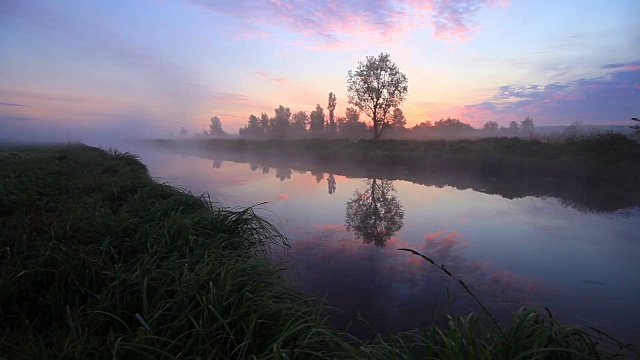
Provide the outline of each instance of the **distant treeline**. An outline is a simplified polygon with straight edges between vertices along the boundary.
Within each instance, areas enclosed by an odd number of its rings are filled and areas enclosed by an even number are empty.
[[[292,112],[282,105],[275,109],[274,117],[262,112],[260,116],[250,115],[247,124],[240,129],[237,138],[254,140],[279,139],[349,138],[354,139],[370,139],[374,136],[372,126],[361,120],[361,114],[353,107],[347,108],[344,116],[336,116],[334,122],[326,120],[332,116],[326,116],[322,107],[318,104],[315,110],[309,113],[305,111]],[[425,121],[411,127],[406,127],[406,118],[401,109],[396,108],[393,113],[393,120],[386,126],[383,139],[408,139],[412,140],[429,139],[475,139],[487,137],[517,137],[529,139],[554,137],[561,140],[569,137],[588,135],[594,131],[594,127],[576,121],[565,127],[558,127],[557,131],[551,133],[544,127],[536,127],[532,118],[528,117],[519,122],[511,121],[507,126],[503,126],[494,121],[488,121],[480,129],[455,118],[448,118],[435,121]],[[220,117],[214,116],[206,129],[191,135],[196,138],[217,138],[228,139],[237,137],[223,131]],[[181,128],[180,133],[183,138],[190,134],[185,128]]]
[[[320,138],[340,138],[369,139],[373,137],[373,127],[366,122],[361,120],[361,114],[356,108],[350,107],[346,109],[344,116],[334,117],[332,107],[326,117],[323,108],[318,104],[315,110],[310,112],[300,111],[292,113],[290,109],[281,105],[274,110],[274,116],[270,117],[267,113],[262,113],[259,117],[255,115],[250,115],[247,124],[239,130],[239,137],[246,139],[297,139]],[[493,121],[487,121],[481,129],[476,129],[471,125],[454,118],[441,119],[434,122],[426,121],[412,127],[406,127],[406,117],[400,108],[396,108],[393,112],[391,121],[386,124],[384,138],[391,139],[467,138],[489,137],[500,136],[511,137],[516,136],[529,138],[536,135],[533,118],[527,117],[519,123],[513,120],[506,128]],[[567,135],[577,135],[581,133],[582,123],[576,122],[570,126]],[[222,132],[213,133],[205,131],[202,135],[216,135]]]

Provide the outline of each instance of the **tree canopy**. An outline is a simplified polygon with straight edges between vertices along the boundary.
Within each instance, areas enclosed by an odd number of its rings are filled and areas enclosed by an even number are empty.
[[[211,117],[211,122],[209,125],[210,130],[209,131],[209,135],[213,136],[214,137],[223,137],[227,135],[225,131],[223,131],[222,126],[222,122],[218,116],[213,116],[215,117]]]
[[[400,108],[395,108],[393,111],[393,125],[397,127],[402,127],[404,128],[406,124],[406,118],[403,112]]]
[[[406,75],[401,72],[395,63],[390,60],[390,55],[386,53],[380,53],[377,57],[367,56],[365,62],[359,62],[356,70],[349,70],[347,77],[347,85],[348,101],[370,117],[373,123],[374,139],[379,139],[386,125],[389,125],[392,120],[393,109],[397,107],[405,100],[408,90],[408,81]]]
[[[315,136],[320,136],[324,134],[325,119],[324,114],[323,108],[317,103],[316,109],[310,113],[310,132]]]

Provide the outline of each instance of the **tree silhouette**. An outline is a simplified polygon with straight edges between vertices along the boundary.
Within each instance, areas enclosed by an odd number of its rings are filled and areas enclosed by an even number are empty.
[[[337,129],[335,120],[334,115],[334,111],[336,107],[337,103],[336,102],[336,96],[331,91],[329,94],[328,101],[328,105],[327,109],[329,112],[329,125],[328,129],[329,135],[334,136],[336,135],[336,131]]]
[[[264,133],[267,134],[269,129],[270,123],[270,119],[268,115],[268,114],[263,112],[262,114],[261,112],[260,122],[260,126],[263,130]]]
[[[534,122],[532,118],[528,116],[521,122],[520,128],[520,132],[525,136],[531,136],[533,135],[534,127]]]
[[[339,118],[338,123],[340,136],[345,137],[355,138],[364,137],[370,136],[369,130],[366,123],[360,121],[360,115],[357,109],[350,107],[345,110],[345,118]]]
[[[256,138],[265,136],[265,130],[262,125],[260,120],[255,115],[251,114],[249,118],[248,122],[243,128],[239,129],[239,135],[245,137]]]
[[[222,123],[219,117],[215,116],[210,118],[211,124],[209,125],[210,131],[209,129],[209,134],[215,137],[221,137],[227,134],[222,130]]]
[[[406,123],[406,118],[403,112],[400,108],[395,108],[393,111],[393,125],[397,127],[405,127]]]
[[[323,109],[318,103],[316,108],[310,115],[310,130],[313,136],[321,136],[324,132],[324,123],[325,121]]]
[[[497,132],[499,128],[499,126],[497,122],[493,121],[487,121],[483,126],[483,131],[487,132],[492,134]]]
[[[290,123],[291,113],[290,108],[280,105],[278,108],[274,109],[275,117],[269,120],[269,132],[270,136],[280,139],[286,138],[289,132],[290,127]]]
[[[398,231],[403,227],[404,210],[402,205],[394,194],[396,191],[391,182],[393,181],[373,179],[367,181],[369,187],[363,192],[355,191],[352,198],[347,202],[346,213],[346,225],[348,231],[352,231],[367,244],[372,243],[378,247],[383,247],[393,234]]]
[[[292,115],[292,122],[291,127],[292,133],[294,137],[303,137],[306,133],[306,128],[309,121],[309,115],[304,111],[298,111]]]
[[[361,110],[372,119],[373,125],[374,139],[379,139],[384,129],[391,122],[393,109],[399,106],[404,100],[408,91],[407,78],[390,59],[390,54],[381,53],[376,57],[367,55],[365,63],[359,62],[356,71],[349,70],[347,77],[347,90],[349,102]]]

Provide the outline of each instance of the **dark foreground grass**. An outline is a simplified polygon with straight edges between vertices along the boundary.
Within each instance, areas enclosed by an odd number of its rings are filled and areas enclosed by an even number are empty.
[[[286,239],[270,224],[255,215],[251,208],[237,211],[220,207],[206,199],[153,181],[135,155],[79,145],[54,147],[0,148],[0,358],[13,359],[144,359],[267,359],[348,358],[519,359],[614,358],[600,346],[597,333],[557,324],[550,316],[523,310],[502,333],[482,315],[449,315],[445,327],[431,326],[365,343],[332,329],[322,310],[309,304],[293,287],[286,283],[268,257],[272,248],[287,245]]]

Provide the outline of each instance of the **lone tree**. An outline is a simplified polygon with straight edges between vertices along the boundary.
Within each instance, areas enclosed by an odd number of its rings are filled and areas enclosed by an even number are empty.
[[[373,122],[374,140],[380,139],[384,128],[390,124],[393,119],[393,110],[403,102],[408,91],[407,78],[390,59],[390,54],[380,53],[377,57],[367,56],[365,62],[359,62],[356,71],[349,70],[347,77],[347,85],[348,101],[370,117]]]

